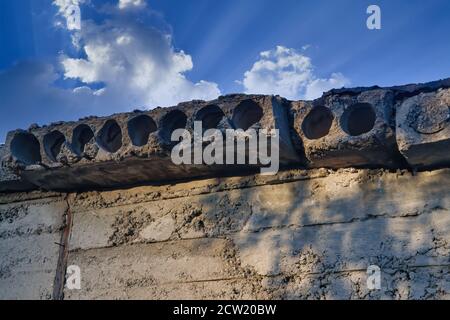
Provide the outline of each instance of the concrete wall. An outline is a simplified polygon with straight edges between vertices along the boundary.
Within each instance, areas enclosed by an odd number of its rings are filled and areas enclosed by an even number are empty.
[[[217,299],[348,299],[382,298],[393,299],[450,299],[450,169],[412,174],[405,171],[396,171],[342,169],[335,171],[318,169],[306,171],[298,170],[282,172],[275,176],[253,176],[204,180],[157,187],[149,186],[125,190],[71,194],[39,193],[0,195],[0,298],[57,298],[63,283],[57,279],[65,265],[78,265],[81,270],[81,290],[64,290],[64,299],[130,299]],[[366,268],[375,263],[382,271],[381,290],[369,291],[366,285]],[[70,235],[66,244],[63,231]]]
[[[65,223],[65,214],[68,207],[64,197],[54,194],[43,195],[38,193],[32,193],[27,195],[21,194],[0,196],[0,299],[51,299],[53,295],[54,285],[60,249],[61,232]]]

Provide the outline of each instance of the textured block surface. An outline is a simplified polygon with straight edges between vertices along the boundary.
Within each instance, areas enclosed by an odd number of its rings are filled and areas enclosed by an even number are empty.
[[[327,95],[313,102],[294,102],[292,110],[294,121],[294,134],[298,136],[296,140],[303,141],[303,148],[310,167],[325,167],[332,168],[355,167],[382,167],[393,168],[401,166],[401,158],[398,152],[395,141],[394,108],[394,93],[389,90],[374,90],[364,91],[356,95],[352,95],[344,93]]]
[[[433,92],[420,94],[412,97],[404,101],[397,110],[397,140],[400,151],[403,154],[410,165],[416,168],[428,168],[450,166],[450,89],[443,89]]]

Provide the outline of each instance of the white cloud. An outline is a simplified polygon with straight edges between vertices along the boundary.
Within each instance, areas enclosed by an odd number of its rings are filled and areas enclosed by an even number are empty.
[[[81,48],[84,52],[86,57],[81,59],[62,56],[61,61],[65,78],[76,79],[84,83],[83,87],[98,83],[104,84],[104,88],[101,96],[104,100],[105,105],[116,110],[124,110],[141,106],[171,105],[183,101],[195,99],[211,100],[221,94],[217,84],[203,80],[196,83],[192,82],[186,78],[185,73],[193,69],[193,64],[191,56],[182,51],[177,51],[173,48],[170,35],[150,25],[144,23],[134,15],[142,15],[142,10],[134,12],[122,12],[123,9],[134,7],[144,7],[146,2],[139,0],[121,0],[113,13],[102,24],[91,21],[83,21],[83,28],[78,32]]]
[[[311,49],[311,45],[309,44],[304,45],[302,46],[302,50],[305,51],[309,49],[310,47]]]
[[[325,79],[319,78],[314,74],[314,67],[310,58],[298,52],[297,50],[281,46],[277,46],[274,50],[264,51],[260,53],[260,59],[254,63],[251,69],[244,74],[244,78],[241,82],[245,89],[246,93],[271,94],[277,94],[289,99],[314,99],[321,96],[322,93],[331,89],[348,85],[350,82],[345,76],[339,73],[333,73],[330,77]]]
[[[26,128],[30,123],[37,122],[43,124],[59,120],[75,120],[80,117],[90,115],[104,115],[132,110],[138,108],[149,108],[159,106],[167,106],[194,99],[210,100],[215,98],[221,94],[217,84],[203,80],[196,82],[191,81],[185,76],[194,66],[191,56],[183,51],[174,49],[169,31],[163,31],[164,27],[170,30],[151,9],[146,6],[144,1],[117,1],[115,5],[98,7],[98,14],[102,16],[101,23],[82,19],[81,29],[76,29],[69,23],[72,6],[82,7],[89,4],[91,10],[96,8],[91,0],[54,0],[53,4],[58,8],[59,27],[66,28],[72,37],[74,46],[81,54],[76,57],[62,53],[58,65],[40,62],[22,62],[7,70],[0,72],[0,95],[3,108],[0,108],[0,141],[4,140],[6,131],[18,128]],[[62,52],[74,52],[73,48],[62,48]],[[77,87],[67,87],[76,83]]]
[[[6,131],[18,128],[26,128],[31,122],[47,123],[59,120],[75,120],[81,116],[94,115],[100,116],[139,108],[174,105],[179,102],[200,99],[208,100],[216,98],[221,93],[216,83],[203,80],[194,82],[187,78],[186,73],[194,68],[192,57],[183,51],[174,49],[169,28],[163,23],[151,19],[159,19],[143,1],[135,0],[123,0],[108,7],[104,7],[97,13],[102,16],[101,22],[82,20],[81,30],[73,30],[70,24],[60,23],[70,32],[81,55],[77,56],[60,55],[60,65],[37,62],[20,63],[10,69],[0,72],[0,95],[4,108],[0,108],[0,142],[4,139]],[[325,79],[315,76],[311,59],[295,50],[279,46],[273,50],[262,52],[259,59],[245,75],[241,83],[248,93],[279,94],[291,99],[314,98],[320,95],[322,91],[348,84],[348,80],[341,74],[336,73]],[[82,8],[88,4],[94,9],[92,0],[54,0],[60,19],[67,20],[70,6],[76,5]],[[77,82],[76,88],[66,86]],[[68,50],[74,48],[62,48],[63,52]],[[62,77],[71,81],[63,82]]]
[[[120,9],[135,8],[141,8],[145,6],[147,4],[142,0],[119,0],[119,4],[118,5]]]

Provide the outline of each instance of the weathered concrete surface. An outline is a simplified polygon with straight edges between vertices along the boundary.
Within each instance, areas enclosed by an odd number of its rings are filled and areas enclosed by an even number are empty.
[[[84,276],[83,280],[84,290],[66,290],[66,298],[72,299],[85,298],[103,298],[150,298],[149,294],[156,298],[204,298],[207,294],[212,298],[250,298],[255,297],[251,290],[245,291],[245,287],[251,287],[251,283],[240,280],[243,276],[234,265],[233,253],[229,251],[229,241],[222,239],[197,239],[175,242],[168,242],[149,244],[126,245],[109,249],[80,250],[70,254],[69,263],[80,267]],[[225,286],[218,289],[216,282],[224,282]],[[244,296],[238,293],[244,291]]]
[[[356,95],[345,94],[333,95],[327,95],[312,102],[292,102],[292,111],[294,134],[300,136],[292,139],[302,141],[309,167],[344,168],[348,167],[399,168],[403,166],[402,158],[396,146],[394,116],[395,112],[394,101],[394,91],[379,89],[375,90],[364,91]]]
[[[279,129],[279,158],[282,168],[387,168],[394,169],[410,167],[421,170],[448,167],[450,163],[448,153],[444,151],[449,147],[449,120],[448,95],[450,79],[439,81],[386,88],[373,87],[332,90],[314,101],[289,101],[278,96],[251,95],[239,94],[224,96],[212,101],[195,101],[181,103],[173,107],[117,114],[106,117],[88,117],[75,122],[60,122],[41,127],[33,125],[26,130],[15,130],[8,134],[5,147],[0,150],[4,154],[0,178],[0,191],[15,191],[37,187],[47,190],[73,192],[127,187],[147,184],[162,184],[209,177],[240,176],[253,173],[260,169],[262,163],[239,165],[217,164],[209,166],[197,158],[198,164],[175,165],[170,156],[175,143],[171,141],[171,134],[177,129],[186,129],[193,135],[195,121],[202,122],[203,129],[218,129],[223,137],[228,129],[239,129],[236,139],[245,140],[248,135],[247,129],[265,129],[270,133],[272,129]],[[249,154],[257,154],[254,145],[244,141],[246,145],[244,158],[249,158]],[[214,137],[202,139],[202,148],[206,148]]]
[[[0,298],[30,299],[51,299],[55,286],[56,274],[60,267],[61,233],[66,225],[66,214],[70,212],[73,219],[68,247],[68,265],[78,265],[81,271],[81,290],[64,289],[65,299],[344,299],[450,299],[450,196],[450,168],[413,175],[405,170],[395,171],[350,169],[286,170],[275,176],[251,176],[209,179],[162,186],[144,186],[123,190],[82,192],[69,195],[39,192],[0,194]],[[381,290],[369,291],[366,285],[368,265],[378,265],[382,272]]]
[[[227,129],[256,129],[279,129],[279,152],[281,165],[301,161],[291,142],[288,113],[289,101],[278,97],[257,95],[230,95],[211,101],[195,101],[182,103],[174,107],[118,114],[107,117],[90,117],[77,122],[57,123],[42,127],[33,126],[26,130],[18,130],[10,132],[7,137],[5,151],[8,156],[5,164],[6,168],[20,172],[22,178],[46,190],[60,190],[67,191],[119,187],[149,183],[156,183],[200,177],[238,175],[256,171],[260,165],[208,165],[203,164],[177,165],[172,162],[170,155],[175,143],[171,141],[171,133],[177,129],[187,129],[193,137],[194,121],[202,122],[203,129],[219,129],[224,136]],[[248,143],[246,153],[250,153]]]
[[[286,172],[269,182],[258,176],[208,180],[164,187],[142,187],[126,190],[83,193],[71,198],[70,205],[74,216],[68,263],[79,265],[82,271],[82,290],[65,290],[66,298],[128,298],[149,299],[191,298],[326,299],[346,298],[359,299],[448,299],[450,295],[450,197],[446,191],[450,185],[450,170],[419,173],[416,177],[405,171],[358,170],[352,169],[334,171],[311,170],[307,176],[298,171]],[[370,292],[366,286],[366,268],[374,263],[382,269],[382,290]]]
[[[0,203],[9,198],[9,203],[0,204],[0,299],[52,299],[54,281],[60,248],[60,232],[64,225],[64,218],[67,208],[67,204],[63,198],[59,197],[46,198],[45,194],[40,194],[41,199],[19,201],[24,197],[15,198],[20,202],[14,202],[14,196],[1,197]]]
[[[29,182],[24,180],[5,165],[4,164],[7,160],[8,156],[7,155],[7,151],[5,145],[0,144],[0,192],[8,192],[27,191],[32,190],[36,188],[36,186]]]
[[[450,89],[442,89],[437,91],[428,93],[422,93],[412,97],[404,101],[397,110],[396,122],[397,126],[397,140],[400,151],[411,165],[417,168],[445,167],[450,165]]]

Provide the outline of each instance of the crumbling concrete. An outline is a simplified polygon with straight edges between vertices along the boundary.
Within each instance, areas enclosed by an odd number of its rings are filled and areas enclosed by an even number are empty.
[[[53,299],[54,280],[59,258],[61,231],[65,225],[65,215],[67,208],[67,204],[63,197],[52,195],[39,194],[40,199],[25,199],[21,197],[17,198],[13,194],[0,199],[0,299]]]
[[[275,184],[259,183],[250,177],[238,181],[233,178],[200,181],[155,193],[157,187],[142,187],[128,190],[81,194],[72,200],[74,220],[68,263],[79,265],[86,273],[86,287],[80,291],[66,290],[66,298],[178,298],[331,299],[342,298],[365,299],[404,299],[449,298],[450,261],[448,255],[450,220],[449,210],[450,200],[442,188],[450,183],[448,170],[412,175],[406,172],[390,173],[378,170],[373,171],[348,169],[335,172],[319,170],[314,177],[305,177],[292,172],[291,176],[280,175]],[[369,291],[366,284],[367,277],[366,270],[369,265],[378,265],[382,271],[382,290]],[[229,188],[216,193],[215,184]],[[117,271],[132,268],[132,272],[125,273]],[[182,189],[188,192],[182,195],[177,192]]]
[[[328,95],[313,102],[293,102],[292,112],[294,119],[294,132],[299,135],[310,167],[325,167],[334,168],[357,167],[374,167],[397,168],[402,167],[402,159],[396,147],[394,121],[394,93],[389,90],[378,89],[374,90],[364,91],[356,95],[341,94],[337,95]]]
[[[12,170],[3,164],[8,161],[8,157],[5,145],[1,144],[0,147],[0,192],[28,191],[32,190],[36,188],[36,186],[29,182],[23,179],[12,171]]]
[[[172,108],[158,108],[150,111],[119,114],[104,118],[90,117],[76,122],[58,123],[40,128],[34,126],[27,131],[21,130],[10,132],[7,137],[5,150],[10,156],[5,164],[9,168],[20,171],[23,178],[46,190],[73,190],[103,188],[130,185],[141,183],[155,183],[206,176],[237,174],[250,171],[252,166],[222,165],[176,165],[170,160],[171,150],[175,143],[171,141],[171,134],[175,129],[186,128],[193,134],[194,121],[201,121],[204,129],[219,129],[225,135],[226,129],[276,129],[280,129],[280,162],[285,164],[299,159],[291,143],[288,116],[289,103],[284,99],[268,96],[232,95],[211,102],[199,101],[184,103]]]
[[[397,128],[397,140],[400,151],[411,165],[416,168],[424,168],[443,167],[450,166],[450,89],[441,89],[434,92],[420,94],[412,97],[404,101],[397,110],[397,116],[396,120]]]
[[[9,191],[29,189],[35,186],[48,190],[64,191],[111,188],[144,184],[156,184],[207,177],[244,175],[258,170],[261,164],[199,164],[174,164],[170,157],[172,149],[177,142],[170,141],[173,130],[185,128],[193,135],[194,121],[201,121],[204,131],[208,129],[219,129],[224,137],[227,129],[240,129],[236,136],[244,139],[247,129],[266,129],[270,135],[270,129],[278,129],[280,141],[278,151],[282,168],[335,168],[352,167],[392,169],[410,167],[425,169],[449,166],[449,155],[444,151],[448,146],[448,90],[450,79],[430,83],[383,88],[375,87],[332,90],[314,101],[289,101],[280,97],[238,94],[221,97],[213,101],[193,101],[180,104],[174,107],[118,114],[107,117],[89,117],[76,122],[61,122],[42,127],[33,125],[27,130],[16,130],[8,134],[5,147],[1,148],[3,155],[2,176],[0,184],[0,190]],[[254,152],[252,144],[246,143],[245,157]],[[202,141],[203,149],[210,142]]]
[[[209,179],[163,186],[144,186],[123,190],[82,192],[66,196],[45,193],[15,194],[0,195],[2,241],[0,247],[4,257],[0,285],[2,297],[23,298],[51,298],[58,261],[60,235],[63,230],[65,213],[71,211],[73,221],[68,245],[68,259],[66,265],[79,265],[81,273],[81,290],[64,289],[65,299],[191,299],[381,299],[449,299],[450,262],[449,258],[450,200],[446,191],[450,185],[449,169],[413,174],[406,171],[398,171],[342,169],[338,170],[315,169],[284,171],[273,177],[252,176]],[[369,290],[366,285],[368,265],[378,265],[382,272],[381,290]],[[28,280],[33,283],[32,290],[26,291]]]

